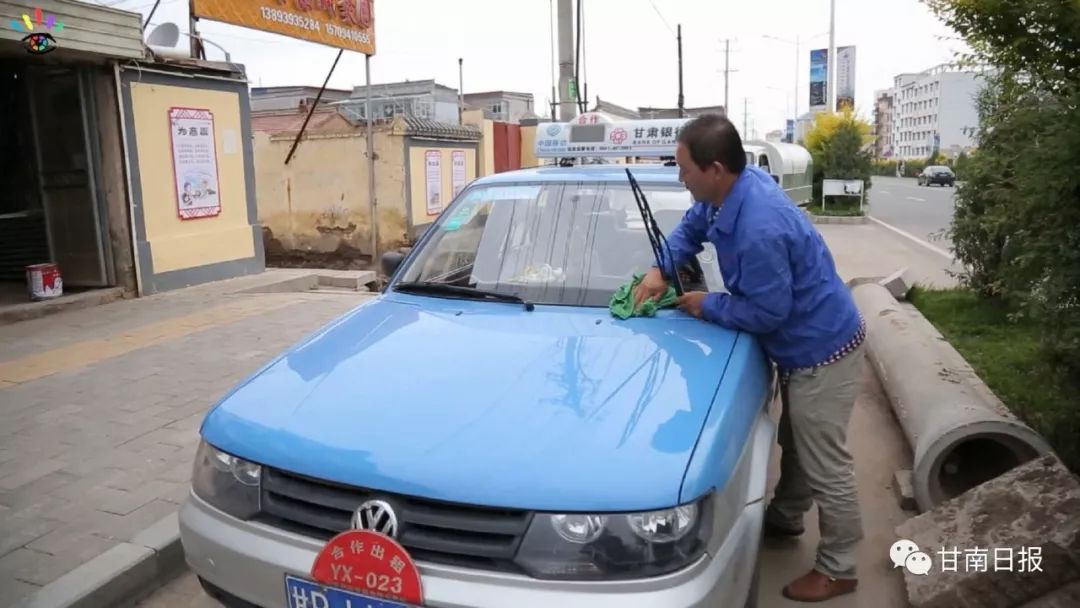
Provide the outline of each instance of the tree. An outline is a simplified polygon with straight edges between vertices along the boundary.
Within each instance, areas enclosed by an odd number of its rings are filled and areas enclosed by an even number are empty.
[[[1074,169],[1080,165],[1080,2],[1067,0],[923,0],[950,27],[961,35],[973,51],[959,58],[966,65],[990,66],[976,104],[980,121],[975,137],[979,152],[964,159],[965,184],[957,190],[956,212],[951,230],[956,256],[972,269],[963,279],[981,294],[1007,301],[1023,315],[1042,323],[1044,349],[1049,359],[1080,386],[1080,173]]]
[[[821,113],[816,116],[814,124],[806,136],[806,146],[812,157],[814,165],[813,197],[815,201],[821,202],[821,188],[824,179],[863,179],[865,191],[870,189],[870,179],[873,172],[872,125],[858,118],[852,109],[846,107],[841,113]]]

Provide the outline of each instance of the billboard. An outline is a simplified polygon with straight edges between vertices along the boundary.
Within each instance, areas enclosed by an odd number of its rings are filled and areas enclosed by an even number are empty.
[[[192,14],[197,17],[284,35],[299,39],[371,55],[375,55],[374,18],[373,0],[192,0]]]
[[[809,104],[811,112],[823,109],[827,106],[827,77],[828,49],[813,49],[810,53]]]
[[[840,111],[845,105],[854,108],[855,100],[855,46],[845,46],[836,48],[836,60],[837,64],[836,81],[837,92],[836,99],[836,110]]]
[[[846,104],[854,108],[855,94],[855,46],[850,46],[836,47],[836,86],[837,90],[835,110],[840,111]],[[830,68],[828,60],[828,48],[810,50],[810,96],[809,103],[811,111],[822,111],[828,106],[828,73]]]

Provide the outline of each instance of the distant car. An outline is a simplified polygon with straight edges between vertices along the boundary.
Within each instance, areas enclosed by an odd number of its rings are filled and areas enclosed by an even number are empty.
[[[945,166],[934,165],[926,167],[918,176],[918,186],[928,186],[934,184],[947,185],[952,188],[955,184],[955,175],[949,167]]]

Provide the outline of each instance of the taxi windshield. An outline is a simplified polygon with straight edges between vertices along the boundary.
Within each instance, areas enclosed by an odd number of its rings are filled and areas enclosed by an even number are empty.
[[[483,186],[469,189],[444,213],[423,246],[400,276],[400,282],[442,283],[514,295],[537,304],[588,306],[608,306],[612,294],[636,273],[647,271],[655,262],[648,235],[628,182],[595,183],[568,182],[504,186]],[[688,192],[680,186],[640,184],[656,220],[665,235],[675,228],[693,202]],[[721,282],[713,246],[707,243],[698,258],[706,287],[719,289]]]

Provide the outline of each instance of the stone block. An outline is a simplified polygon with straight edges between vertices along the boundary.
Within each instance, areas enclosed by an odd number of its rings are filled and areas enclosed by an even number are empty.
[[[1025,604],[1020,608],[1075,608],[1080,605],[1080,580],[1060,588],[1036,600]]]
[[[917,504],[914,493],[914,489],[912,481],[912,471],[908,470],[902,470],[894,473],[893,484],[893,489],[898,501],[899,506],[903,509],[909,511],[918,511]]]
[[[933,560],[930,575],[920,576],[904,572],[909,602],[915,608],[951,608],[955,606],[990,608],[1008,608],[1034,600],[1080,579],[1080,483],[1054,456],[1045,456],[1021,465],[897,526],[897,538],[911,540]],[[985,568],[972,567],[967,558],[976,550],[985,550]]]
[[[880,281],[879,284],[885,287],[897,300],[902,301],[906,299],[911,287],[910,283],[907,278],[908,267],[904,267]]]

